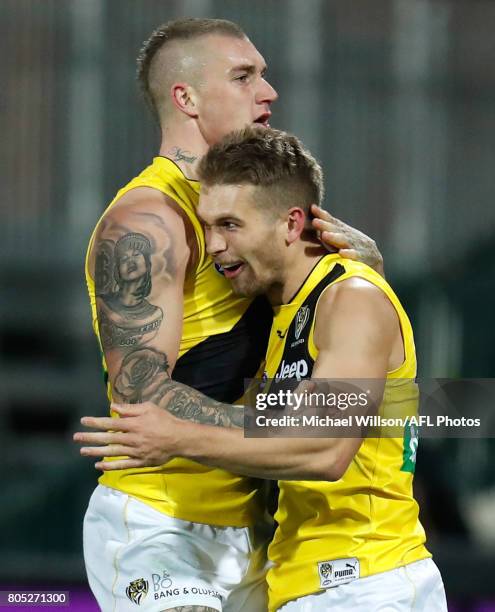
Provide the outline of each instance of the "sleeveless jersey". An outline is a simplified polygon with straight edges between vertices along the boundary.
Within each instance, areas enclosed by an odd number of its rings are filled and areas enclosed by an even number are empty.
[[[185,281],[183,329],[178,358],[172,375],[173,379],[193,387],[219,401],[232,403],[242,396],[244,389],[244,377],[255,376],[264,355],[273,314],[265,298],[251,300],[234,296],[229,283],[215,268],[211,259],[206,255],[204,233],[195,212],[199,196],[199,183],[186,178],[178,166],[165,157],[156,157],[151,165],[119,191],[108,208],[114,205],[120,197],[134,188],[143,187],[153,188],[172,198],[186,214],[195,232],[200,257],[195,272]],[[104,473],[99,480],[101,484],[119,490],[136,498],[163,513],[184,520],[224,526],[245,526],[254,523],[262,511],[258,498],[258,481],[238,476],[219,469],[211,468],[185,459],[177,458],[160,467],[133,469]],[[91,238],[86,259],[86,277],[92,311],[93,327],[101,346],[96,307],[95,286],[88,267],[89,255],[97,230],[98,224]],[[104,357],[103,364],[110,399],[111,393]]]
[[[396,434],[404,437],[366,438],[341,479],[335,482],[307,481],[280,481],[279,505],[275,517],[278,527],[269,549],[269,558],[273,565],[268,574],[271,611],[275,611],[287,602],[354,579],[389,570],[431,556],[424,546],[425,533],[418,519],[419,508],[413,497],[412,485],[417,439],[415,431],[409,428]],[[345,259],[336,254],[324,256],[316,265],[292,301],[276,308],[266,359],[266,378],[271,379],[292,377],[298,370],[310,376],[318,353],[313,336],[318,301],[325,289],[349,277],[360,277],[380,288],[393,304],[400,322],[404,344],[405,360],[401,366],[387,375],[384,396],[378,414],[387,418],[417,415],[416,359],[412,329],[408,318],[393,290],[383,278],[366,265]]]

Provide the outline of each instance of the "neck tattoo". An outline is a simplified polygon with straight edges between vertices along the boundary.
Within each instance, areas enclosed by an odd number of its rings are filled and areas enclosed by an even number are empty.
[[[184,150],[178,147],[173,147],[170,152],[172,157],[175,162],[184,161],[187,163],[192,163],[197,160],[197,156],[194,156],[190,151]]]

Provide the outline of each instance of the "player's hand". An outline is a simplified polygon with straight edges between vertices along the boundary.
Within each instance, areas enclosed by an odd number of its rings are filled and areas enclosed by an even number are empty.
[[[118,419],[107,417],[85,417],[81,418],[81,424],[88,428],[98,430],[93,432],[76,432],[73,437],[74,441],[85,445],[80,450],[81,455],[91,457],[120,457],[115,460],[98,461],[94,466],[98,469],[106,471],[162,465],[176,455],[174,451],[178,447],[179,431],[183,423],[166,411],[159,408],[149,401],[141,404],[126,405],[112,404],[111,409],[122,418]]]
[[[381,254],[375,242],[365,234],[331,215],[323,209],[313,204],[310,210],[314,217],[312,221],[313,228],[319,232],[319,236],[324,246],[329,247],[333,250],[337,250],[342,257],[360,261],[368,265],[384,276],[383,259]]]

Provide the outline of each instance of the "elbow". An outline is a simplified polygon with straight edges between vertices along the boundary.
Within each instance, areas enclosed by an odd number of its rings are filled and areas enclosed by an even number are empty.
[[[340,480],[344,475],[349,467],[361,443],[362,439],[339,439],[333,441],[324,448],[319,448],[316,452],[314,449],[309,458],[307,455],[303,468],[302,465],[297,479],[305,480],[326,481],[332,482]]]
[[[323,465],[315,466],[308,470],[298,478],[306,480],[315,481],[327,481],[332,482],[337,481],[341,479],[346,470],[340,468],[340,466],[335,465]]]
[[[348,468],[351,461],[336,461],[331,464],[327,472],[326,480],[331,481],[337,481],[341,479],[344,475]]]
[[[339,480],[343,477],[351,462],[352,456],[341,454],[337,454],[333,452],[328,454],[320,469],[320,473],[319,480],[334,482]]]
[[[336,481],[341,479],[345,474],[362,443],[362,438],[343,438],[338,440],[336,444],[327,449],[323,465],[325,465],[325,474],[323,480],[330,481]]]
[[[335,481],[340,479],[344,471],[340,466],[331,461],[319,453],[308,461],[308,457],[296,467],[296,466],[289,470],[289,474],[285,473],[282,479],[291,480],[320,481]]]

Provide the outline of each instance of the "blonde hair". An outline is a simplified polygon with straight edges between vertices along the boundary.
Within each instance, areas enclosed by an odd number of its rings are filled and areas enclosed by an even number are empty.
[[[158,27],[143,44],[137,59],[137,79],[145,99],[152,112],[159,122],[161,117],[161,97],[160,93],[163,88],[160,80],[168,80],[164,71],[168,69],[168,73],[172,79],[178,68],[175,62],[171,62],[167,68],[157,66],[158,58],[162,51],[171,47],[174,42],[189,42],[211,34],[217,34],[239,38],[245,38],[245,34],[237,24],[226,20],[216,19],[187,18],[167,22]]]
[[[201,160],[198,168],[199,178],[203,186],[242,184],[247,184],[265,188],[267,200],[259,203],[264,206],[271,203],[271,207],[280,210],[296,205],[301,206],[307,213],[311,204],[321,205],[324,194],[323,172],[320,165],[316,160],[295,136],[276,129],[250,126],[239,131],[233,132],[211,147],[207,153]]]

